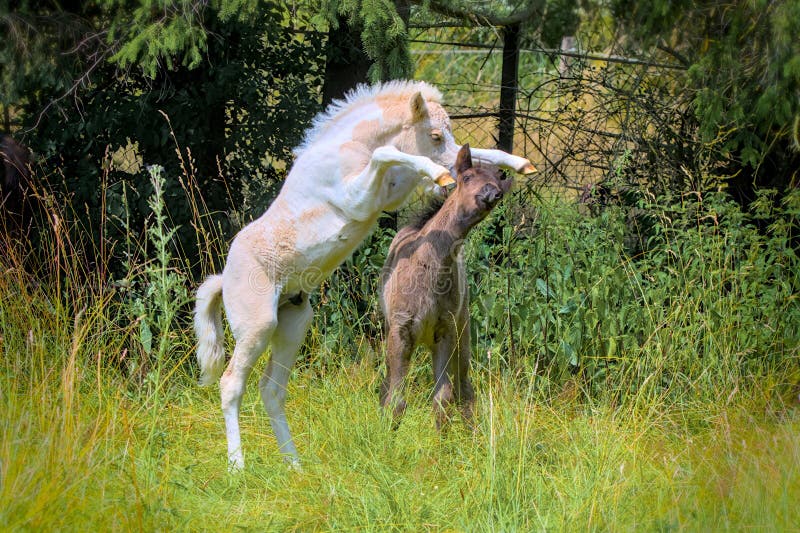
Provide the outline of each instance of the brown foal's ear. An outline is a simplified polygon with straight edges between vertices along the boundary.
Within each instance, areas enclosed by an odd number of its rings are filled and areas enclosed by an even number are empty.
[[[412,116],[412,123],[423,119],[428,116],[428,109],[425,101],[421,93],[422,92],[417,91],[411,98],[410,103],[411,112]]]
[[[467,170],[469,170],[473,166],[471,157],[471,153],[469,144],[464,144],[459,151],[457,155],[455,167],[458,176]]]

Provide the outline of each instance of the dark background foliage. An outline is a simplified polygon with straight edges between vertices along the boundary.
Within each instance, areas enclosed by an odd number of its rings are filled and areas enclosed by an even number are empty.
[[[408,39],[412,28],[461,26],[442,38],[492,40],[520,23],[522,45],[556,49],[563,38],[578,34],[587,46],[679,65],[689,73],[684,77],[663,77],[663,87],[653,87],[655,76],[624,82],[618,73],[599,84],[619,92],[621,105],[631,101],[637,110],[658,109],[658,117],[645,133],[651,145],[630,161],[629,170],[638,168],[656,183],[660,167],[698,169],[699,163],[725,180],[724,186],[743,206],[754,199],[759,185],[784,189],[797,183],[800,103],[800,12],[796,2],[661,2],[530,0],[429,2],[362,0],[286,2],[271,0],[158,0],[110,0],[86,2],[35,2],[0,1],[0,22],[7,37],[0,46],[0,95],[6,128],[36,152],[44,175],[73,198],[88,228],[100,225],[101,190],[111,195],[109,218],[121,217],[122,182],[129,184],[128,215],[134,228],[142,228],[148,185],[141,172],[128,174],[106,164],[110,154],[133,144],[140,163],[165,165],[168,175],[192,174],[211,212],[228,212],[235,220],[219,217],[225,235],[268,204],[312,115],[358,82],[414,75]],[[181,243],[190,248],[191,203],[178,183],[169,182],[170,215],[181,229]],[[574,86],[560,81],[561,94],[583,90],[596,81],[581,75]],[[670,185],[678,190],[688,184],[671,178]],[[665,142],[675,149],[659,150]]]
[[[257,209],[264,210],[291,157],[291,148],[299,143],[306,125],[319,108],[318,99],[322,68],[322,36],[315,32],[298,33],[285,23],[286,9],[276,4],[267,4],[245,20],[234,18],[224,21],[208,10],[202,22],[209,36],[201,68],[183,64],[157,64],[152,77],[138,67],[121,70],[117,64],[100,60],[77,91],[63,99],[66,79],[85,70],[85,58],[78,53],[47,75],[14,77],[13,90],[24,95],[14,108],[20,119],[20,135],[38,157],[39,164],[52,185],[80,208],[75,212],[99,240],[100,222],[105,215],[109,220],[104,237],[118,241],[124,231],[141,232],[148,211],[146,201],[152,191],[141,165],[161,164],[169,176],[193,177],[193,184],[170,179],[165,192],[172,224],[180,227],[179,240],[188,258],[197,258],[191,207],[186,190],[192,188],[202,192],[207,211],[221,215],[242,204],[244,186],[263,187]],[[237,223],[226,215],[215,217],[225,236],[233,231]],[[35,53],[61,58],[68,52],[67,46],[53,46]],[[64,30],[59,21],[47,22],[58,26],[52,33],[60,37]],[[119,150],[122,161],[112,165],[112,152]],[[59,12],[54,10],[47,15],[54,19]],[[126,220],[129,228],[119,227]],[[87,9],[80,15],[91,16]]]

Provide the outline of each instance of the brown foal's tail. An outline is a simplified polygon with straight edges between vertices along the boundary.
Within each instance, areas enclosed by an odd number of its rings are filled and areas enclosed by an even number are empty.
[[[221,315],[222,275],[212,275],[200,286],[197,292],[194,316],[194,326],[196,335],[198,339],[197,358],[201,371],[199,382],[201,386],[207,386],[217,382],[223,371],[225,362],[224,341],[224,334]]]

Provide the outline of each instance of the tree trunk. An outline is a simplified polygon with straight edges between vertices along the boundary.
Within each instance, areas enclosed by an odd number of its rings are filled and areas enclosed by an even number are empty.
[[[322,103],[323,107],[327,107],[333,99],[339,99],[358,84],[368,82],[367,75],[371,62],[361,46],[360,30],[349,25],[345,17],[337,16],[338,28],[329,30],[326,48],[326,61]]]

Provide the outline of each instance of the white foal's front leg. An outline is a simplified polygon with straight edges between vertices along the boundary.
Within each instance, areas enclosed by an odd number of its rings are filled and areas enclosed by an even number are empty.
[[[383,146],[374,150],[367,166],[357,175],[345,180],[345,193],[340,208],[357,220],[368,220],[384,209],[397,207],[419,183],[422,178],[427,177],[441,184],[452,182],[450,172],[444,167],[435,163],[426,157],[407,154],[392,146]],[[394,183],[388,184],[384,181],[389,177]]]
[[[471,148],[472,159],[482,163],[496,165],[500,167],[512,170],[518,173],[526,175],[536,172],[536,168],[532,165],[528,159],[522,157],[509,154],[501,150],[493,149],[489,149]]]

